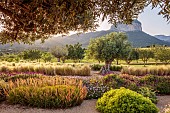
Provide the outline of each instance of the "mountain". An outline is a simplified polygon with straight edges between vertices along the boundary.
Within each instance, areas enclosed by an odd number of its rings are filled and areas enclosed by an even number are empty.
[[[170,42],[170,36],[160,35],[155,35],[154,37],[158,38],[157,39],[165,41]]]
[[[122,31],[121,32],[136,31],[142,31],[142,27],[141,24],[142,26],[141,22],[137,21],[139,20],[135,20],[131,23],[133,24],[126,25],[128,24],[121,24],[121,23],[116,26],[112,25],[114,26],[111,26],[110,30],[115,31],[120,31],[118,32]]]
[[[36,41],[35,43],[31,45],[23,44],[18,44],[16,43],[12,45],[14,46],[10,46],[10,44],[2,45],[0,45],[0,48],[16,48],[20,49],[29,48],[49,48],[53,46],[59,45],[74,44],[78,42],[82,44],[84,46],[82,47],[87,47],[89,43],[90,39],[98,37],[100,37],[109,33],[114,32],[123,32],[127,33],[128,37],[128,39],[134,47],[144,47],[156,44],[161,45],[166,45],[170,46],[170,42],[166,42],[165,40],[161,40],[156,38],[155,37],[148,34],[142,31],[142,25],[138,20],[134,20],[131,25],[119,24],[115,27],[113,24],[109,30],[103,31],[98,31],[94,32],[84,33],[77,35],[79,34],[75,34],[68,36],[55,36],[46,40],[45,43],[42,44],[40,41]]]

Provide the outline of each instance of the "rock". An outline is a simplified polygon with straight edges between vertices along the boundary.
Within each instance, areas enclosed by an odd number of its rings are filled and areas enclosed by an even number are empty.
[[[142,28],[141,24],[142,26],[141,22],[137,21],[139,20],[135,20],[131,23],[133,24],[127,24],[129,25],[125,24],[118,24],[117,26],[113,25],[111,26],[110,30],[114,31],[118,31],[121,32],[119,31],[123,32],[134,31],[142,31]]]

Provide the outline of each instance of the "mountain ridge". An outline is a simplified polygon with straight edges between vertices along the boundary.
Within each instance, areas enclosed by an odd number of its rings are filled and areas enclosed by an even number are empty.
[[[170,36],[162,35],[156,35],[153,37],[157,37],[155,38],[165,41],[170,42]]]
[[[68,36],[55,36],[50,38],[45,41],[42,45],[40,41],[34,41],[36,42],[32,45],[31,46],[27,44],[23,44],[21,43],[20,45],[16,43],[15,44],[14,43],[12,47],[8,44],[2,46],[1,44],[0,47],[1,48],[13,48],[13,49],[17,48],[21,48],[25,49],[30,48],[36,48],[34,47],[41,48],[49,48],[53,46],[59,45],[74,44],[78,42],[82,44],[84,46],[82,47],[87,47],[87,46],[89,43],[90,39],[97,38],[95,37],[100,37],[109,33],[114,32],[123,32],[127,33],[129,42],[134,46],[132,47],[144,47],[154,45],[156,44],[161,45],[166,45],[170,46],[170,42],[165,41],[150,35],[142,31],[142,24],[138,20],[134,20],[131,25],[122,24],[118,24],[116,28],[113,24],[109,30],[106,30],[91,32],[79,34],[75,34]]]

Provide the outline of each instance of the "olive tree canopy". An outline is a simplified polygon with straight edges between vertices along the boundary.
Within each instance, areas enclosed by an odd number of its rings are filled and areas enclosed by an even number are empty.
[[[84,32],[90,30],[95,30],[98,25],[98,19],[102,17],[102,20],[108,19],[109,23],[115,24],[119,22],[127,23],[131,23],[133,19],[136,19],[141,12],[142,12],[144,8],[151,4],[153,8],[160,7],[160,11],[159,14],[163,15],[164,19],[165,17],[168,22],[170,19],[170,0],[0,0],[0,22],[2,29],[0,36],[0,43],[16,42],[14,41],[28,43],[34,41],[38,39],[44,40],[51,35],[56,34],[64,34],[70,31],[82,31]]]

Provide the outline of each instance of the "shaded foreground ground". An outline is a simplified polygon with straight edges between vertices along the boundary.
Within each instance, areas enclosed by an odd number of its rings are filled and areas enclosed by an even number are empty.
[[[68,109],[43,109],[33,108],[24,106],[16,105],[9,105],[5,103],[1,103],[0,106],[0,113],[100,113],[95,110],[95,105],[97,100],[84,100],[84,102],[80,105],[82,106],[78,106]],[[162,109],[166,106],[164,105],[170,104],[170,96],[158,96],[159,102],[158,101],[157,107],[159,107],[162,112]]]

